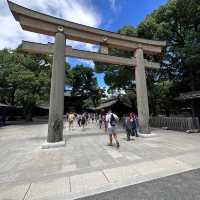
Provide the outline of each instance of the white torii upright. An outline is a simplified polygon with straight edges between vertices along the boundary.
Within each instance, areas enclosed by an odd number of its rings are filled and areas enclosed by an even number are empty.
[[[101,62],[123,65],[134,66],[135,70],[136,85],[137,101],[138,117],[140,129],[142,134],[150,134],[149,125],[149,110],[147,90],[146,82],[145,67],[152,68],[159,68],[159,64],[150,62],[144,59],[143,54],[160,54],[162,49],[167,43],[163,41],[156,41],[126,36],[79,24],[70,22],[37,12],[20,6],[12,2],[8,1],[8,4],[11,11],[16,20],[20,23],[21,27],[25,30],[52,36],[55,36],[55,43],[43,45],[37,43],[23,42],[22,48],[26,51],[31,52],[53,54],[53,62],[51,82],[49,117],[47,142],[44,146],[45,148],[57,145],[64,145],[63,136],[63,122],[64,100],[64,72],[65,56],[75,57],[80,58],[93,60]],[[100,45],[101,49],[100,53],[89,52],[73,49],[66,45],[66,39],[69,39],[94,44]],[[116,48],[134,52],[132,58],[125,58],[108,55],[108,48]]]

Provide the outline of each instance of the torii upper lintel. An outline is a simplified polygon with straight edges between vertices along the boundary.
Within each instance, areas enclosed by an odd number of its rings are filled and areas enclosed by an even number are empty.
[[[129,51],[133,51],[139,47],[143,49],[145,53],[150,54],[154,54],[161,53],[161,49],[167,44],[163,41],[158,41],[143,39],[135,37],[131,37],[95,28],[75,23],[40,13],[18,5],[8,0],[8,4],[12,13],[17,21],[18,21],[23,29],[33,32],[49,35],[55,36],[59,26],[63,27],[65,35],[67,39],[75,40],[88,43],[97,44],[101,44],[105,43],[109,47],[113,47]]]

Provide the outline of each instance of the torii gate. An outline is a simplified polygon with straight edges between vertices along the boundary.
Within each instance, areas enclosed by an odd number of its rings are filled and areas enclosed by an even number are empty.
[[[47,142],[46,146],[63,144],[63,121],[64,99],[64,78],[65,70],[64,72],[65,56],[74,57],[85,59],[93,60],[106,63],[110,63],[134,67],[135,71],[136,84],[137,102],[138,116],[141,133],[146,134],[150,134],[149,125],[149,111],[147,91],[145,71],[145,67],[150,68],[159,68],[159,63],[150,62],[144,59],[143,54],[160,54],[162,49],[167,43],[163,41],[156,41],[126,36],[79,24],[70,22],[31,10],[18,5],[12,2],[8,1],[8,4],[11,11],[16,20],[20,23],[21,27],[25,30],[46,35],[55,36],[55,44],[42,44],[27,42],[23,42],[22,48],[29,52],[53,54],[53,62],[51,82],[50,103]],[[70,46],[66,46],[66,39],[69,39],[94,44],[100,45],[100,53],[82,51],[74,49]],[[108,55],[108,48],[116,48],[134,52],[132,58],[126,58]]]

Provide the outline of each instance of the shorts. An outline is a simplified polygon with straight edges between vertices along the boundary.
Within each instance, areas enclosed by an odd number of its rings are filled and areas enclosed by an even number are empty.
[[[116,130],[115,126],[110,126],[112,127],[108,127],[107,131],[109,135],[113,135],[111,134],[116,133]]]

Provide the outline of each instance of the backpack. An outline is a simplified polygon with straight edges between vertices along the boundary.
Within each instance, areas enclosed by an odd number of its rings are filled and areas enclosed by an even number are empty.
[[[113,114],[111,114],[110,120],[110,124],[111,126],[115,126],[116,124],[116,120]]]

